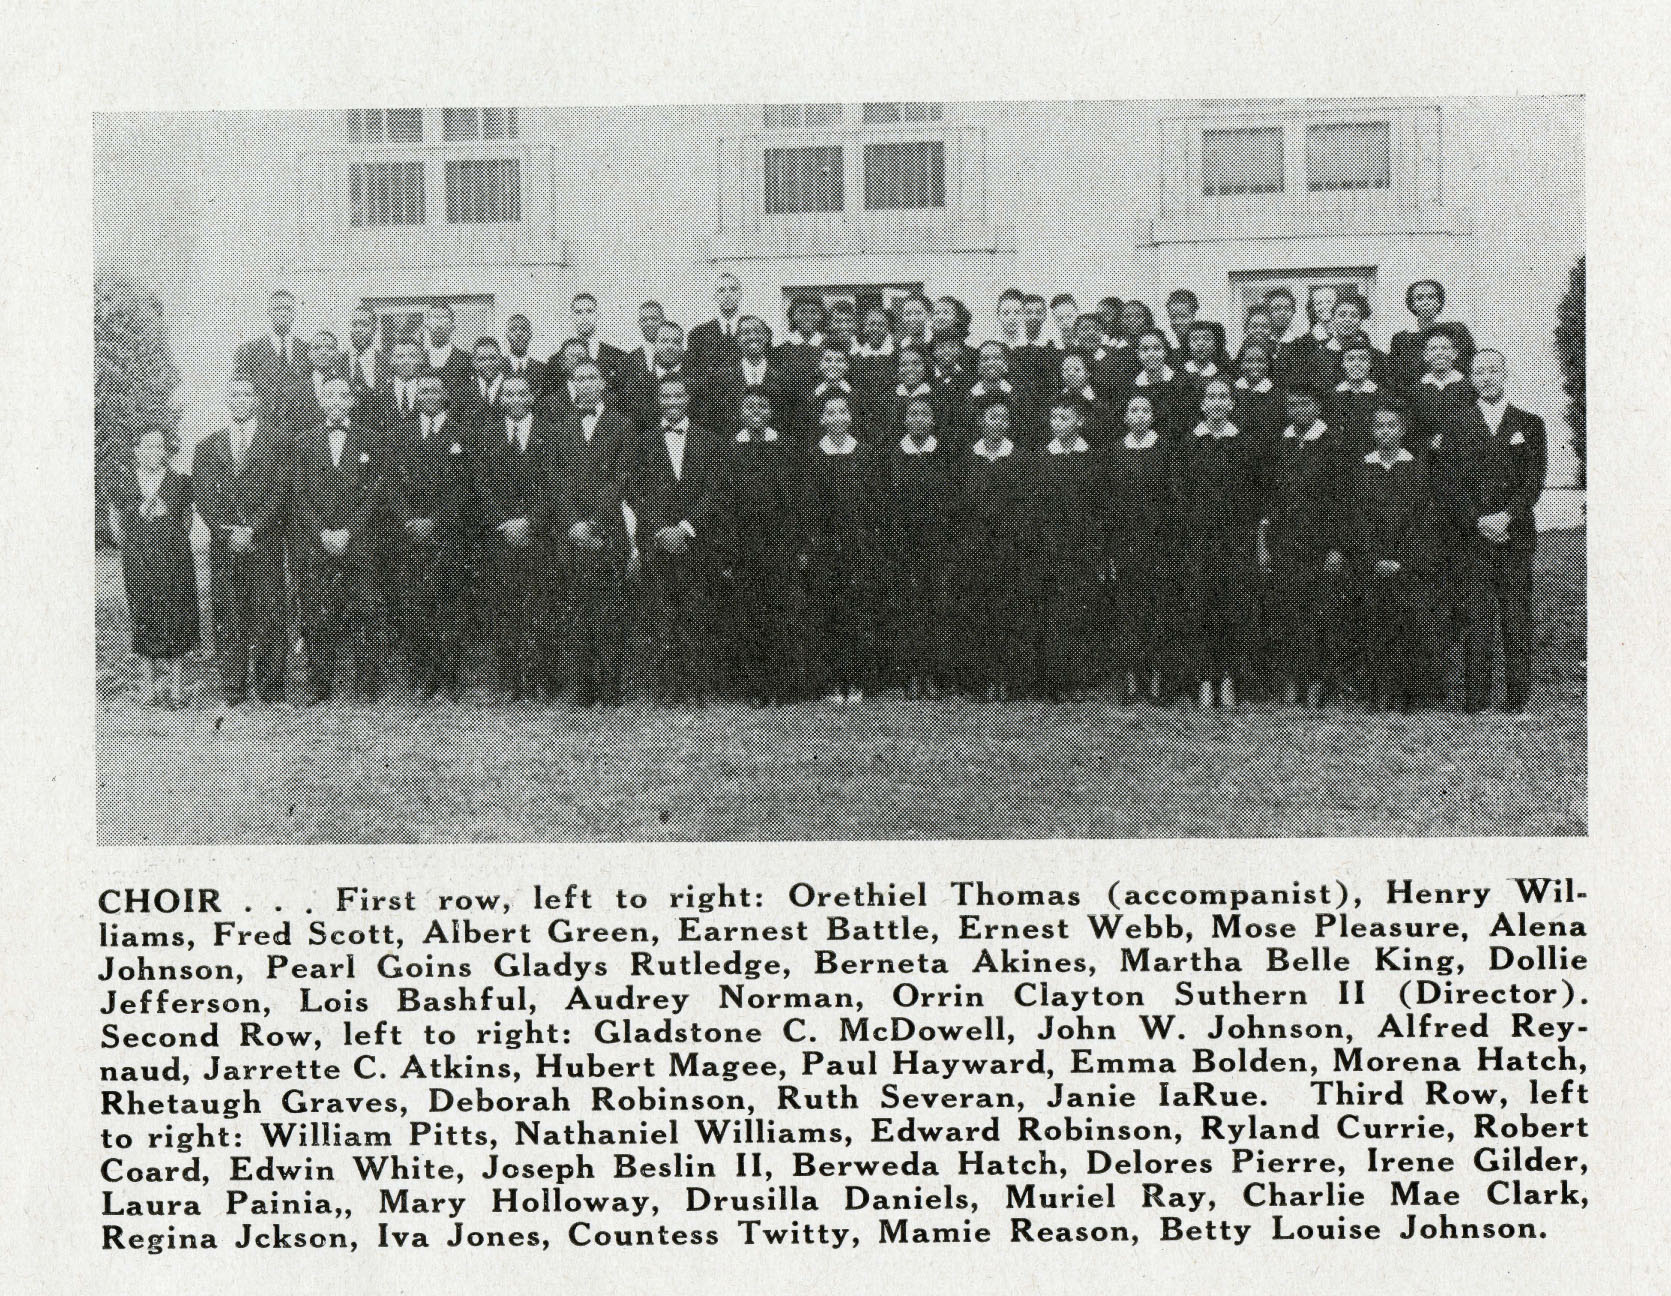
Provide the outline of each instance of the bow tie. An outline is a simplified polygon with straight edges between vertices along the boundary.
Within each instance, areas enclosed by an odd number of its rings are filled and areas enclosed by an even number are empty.
[[[663,424],[663,431],[665,436],[684,437],[687,430],[684,426],[668,424]]]

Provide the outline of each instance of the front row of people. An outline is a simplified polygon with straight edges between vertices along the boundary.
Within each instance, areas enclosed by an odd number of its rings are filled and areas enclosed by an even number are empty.
[[[1464,705],[1478,710],[1490,700],[1493,635],[1501,623],[1507,706],[1525,706],[1529,673],[1531,559],[1544,456],[1542,422],[1505,404],[1501,356],[1486,350],[1473,359],[1473,402],[1412,443],[1408,407],[1384,396],[1366,411],[1372,450],[1328,424],[1317,392],[1294,386],[1264,428],[1244,416],[1262,394],[1214,376],[1196,388],[1193,426],[1137,385],[1110,436],[1086,439],[1087,402],[1066,391],[1050,403],[1042,443],[1028,449],[1015,432],[1012,400],[993,392],[972,415],[973,443],[942,425],[942,406],[929,391],[903,397],[896,419],[864,422],[849,390],[824,392],[801,436],[788,435],[767,390],[745,389],[727,435],[693,423],[683,377],[659,381],[660,417],[642,432],[604,400],[603,374],[590,360],[574,367],[575,408],[554,422],[535,414],[528,381],[508,375],[494,417],[472,425],[456,419],[439,376],[418,378],[415,404],[380,425],[360,416],[345,378],[323,384],[324,419],[293,441],[258,419],[253,385],[233,380],[230,425],[197,448],[192,479],[174,475],[153,432],[110,500],[112,530],[123,546],[136,653],[171,660],[195,646],[196,596],[189,543],[192,502],[209,531],[215,638],[226,701],[283,699],[289,579],[298,591],[311,701],[329,698],[346,663],[362,696],[377,697],[391,648],[407,659],[421,695],[462,694],[466,646],[479,632],[493,644],[502,695],[518,703],[566,690],[580,704],[620,702],[625,648],[635,619],[648,620],[651,693],[661,703],[699,702],[718,689],[770,706],[820,693],[844,700],[898,682],[911,696],[953,689],[990,701],[1028,692],[1063,700],[1107,679],[1127,701],[1190,694],[1201,707],[1232,706],[1251,683],[1314,707],[1347,690],[1380,705],[1423,708],[1444,702],[1443,656],[1453,635],[1465,638]]]

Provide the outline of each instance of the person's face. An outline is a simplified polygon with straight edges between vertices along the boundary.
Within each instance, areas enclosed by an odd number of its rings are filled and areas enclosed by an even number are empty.
[[[681,331],[674,325],[663,324],[658,330],[655,336],[655,350],[658,363],[665,369],[675,367],[681,362],[683,355],[683,339]]]
[[[589,338],[595,330],[597,322],[597,304],[589,299],[582,299],[572,303],[571,312],[576,335],[582,338]]]
[[[889,335],[889,319],[884,311],[873,309],[866,313],[863,326],[865,341],[874,348],[882,345]]]
[[[905,420],[906,428],[912,437],[919,441],[925,439],[934,432],[935,422],[932,408],[926,401],[914,400],[907,408]]]
[[[322,396],[322,405],[330,422],[342,422],[346,420],[353,406],[353,399],[348,381],[338,378],[333,378],[325,383]]]
[[[1233,399],[1227,386],[1223,383],[1215,382],[1208,385],[1202,403],[1203,412],[1209,420],[1216,422],[1222,421],[1228,418],[1233,408]]]
[[[419,379],[416,390],[416,399],[419,410],[424,414],[432,417],[441,412],[446,406],[446,389],[439,377],[431,375]]]
[[[995,445],[1007,437],[1010,425],[1010,413],[1008,407],[1000,404],[987,407],[982,413],[981,424],[984,437],[990,443]]]
[[[1247,317],[1246,332],[1249,337],[1267,338],[1271,336],[1273,328],[1273,320],[1269,314],[1262,312],[1253,312]]]
[[[1331,318],[1331,326],[1336,338],[1342,340],[1356,335],[1361,329],[1363,317],[1360,308],[1353,302],[1340,302],[1335,306]]]
[[[1331,318],[1338,298],[1336,290],[1329,287],[1319,287],[1312,290],[1308,298],[1310,312],[1314,321],[1322,324]]]
[[[1083,357],[1074,354],[1064,358],[1061,368],[1064,387],[1071,390],[1080,390],[1088,384],[1088,373]]]
[[[319,335],[311,342],[309,351],[311,364],[316,370],[327,372],[335,365],[337,358],[337,348],[335,340],[326,335]]]
[[[804,337],[810,337],[818,331],[821,313],[815,303],[797,303],[790,310],[790,320],[792,328]]]
[[[1488,403],[1494,403],[1504,395],[1506,380],[1506,368],[1502,357],[1492,352],[1483,352],[1476,355],[1471,366],[1471,380],[1479,396]]]
[[[820,365],[824,379],[832,383],[844,380],[848,372],[847,356],[842,352],[826,349],[822,354]]]
[[[1342,359],[1342,368],[1348,380],[1355,383],[1361,382],[1368,377],[1371,369],[1371,358],[1366,351],[1354,348],[1344,352]]]
[[[565,374],[572,378],[580,362],[587,358],[587,350],[584,344],[572,340],[563,347],[561,355],[561,362]]]
[[[369,312],[357,310],[351,318],[350,329],[350,342],[355,351],[363,353],[373,345],[376,329],[376,317]]]
[[[857,316],[855,308],[847,303],[838,303],[830,310],[829,327],[830,332],[846,339],[854,336],[857,328]]]
[[[741,289],[739,281],[732,276],[726,275],[718,280],[714,295],[719,312],[722,316],[729,317],[736,314],[740,307]]]
[[[439,348],[450,341],[454,326],[454,320],[450,310],[436,308],[426,312],[426,327],[432,343]]]
[[[647,343],[655,344],[658,332],[663,321],[663,312],[657,307],[642,307],[638,315],[638,324],[644,339]]]
[[[908,351],[901,354],[898,363],[899,382],[909,391],[925,380],[926,375],[924,359],[920,352]]]
[[[1077,412],[1069,408],[1057,407],[1051,411],[1051,427],[1054,438],[1065,444],[1070,444],[1077,438],[1079,419]]]
[[[148,431],[136,443],[134,451],[136,463],[143,469],[149,472],[154,472],[161,468],[166,452],[166,443],[162,431]]]
[[[1287,296],[1277,296],[1269,299],[1268,304],[1273,335],[1281,337],[1285,336],[1292,323],[1295,312],[1295,305]]]
[[[1129,338],[1136,338],[1149,324],[1146,312],[1140,303],[1126,303],[1122,312],[1121,321],[1124,335]]]
[[[1006,377],[1007,365],[1003,351],[996,347],[984,347],[980,352],[978,362],[979,375],[983,381],[994,384]]]
[[[527,355],[531,342],[531,324],[521,317],[514,317],[507,324],[506,335],[507,344],[512,355],[519,357]]]
[[[846,400],[836,399],[828,401],[824,406],[820,418],[822,428],[836,441],[844,440],[851,428],[853,420],[851,409]]]
[[[931,318],[934,332],[938,335],[955,335],[959,320],[959,313],[950,301],[943,299],[935,303]]]
[[[269,303],[268,312],[273,331],[281,337],[289,334],[294,323],[295,315],[294,300],[288,296],[278,296],[271,299]]]
[[[1375,412],[1372,432],[1377,449],[1386,457],[1391,458],[1401,448],[1404,434],[1403,422],[1397,413],[1389,410],[1379,410]]]
[[[502,366],[502,359],[497,347],[484,344],[476,347],[473,352],[473,365],[475,373],[480,377],[491,382],[498,374]]]
[[[738,330],[739,348],[751,363],[757,363],[765,354],[767,347],[767,333],[763,322],[748,320]]]
[[[1173,326],[1174,336],[1187,336],[1188,330],[1195,317],[1196,310],[1186,302],[1176,300],[1168,303],[1168,314]]]
[[[1023,323],[1026,335],[1029,341],[1034,341],[1041,335],[1047,315],[1047,308],[1043,301],[1026,301],[1021,307]]]
[[[672,423],[677,423],[685,418],[688,413],[690,401],[688,392],[683,382],[668,382],[661,385],[658,392],[659,401],[664,419]]]
[[[573,372],[576,394],[576,403],[582,407],[595,407],[603,397],[604,381],[596,365],[588,361],[577,365]]]
[[[1125,414],[1125,426],[1140,437],[1147,433],[1153,426],[1154,417],[1152,403],[1145,397],[1133,397],[1128,403]]]
[[[1097,314],[1100,327],[1104,334],[1110,337],[1116,336],[1121,325],[1123,304],[1111,300],[1099,304]]]
[[[1318,403],[1307,393],[1291,393],[1287,401],[1286,410],[1290,426],[1300,430],[1308,429],[1318,418]]]
[[[229,385],[227,399],[229,411],[233,420],[240,423],[245,422],[253,415],[257,403],[253,386],[246,382],[235,382]]]
[[[902,302],[899,307],[899,318],[903,335],[909,337],[920,337],[928,320],[928,314],[923,302],[912,297]]]
[[[771,407],[769,401],[758,392],[747,394],[742,400],[740,410],[740,420],[743,427],[753,432],[763,431],[769,424],[771,416]]]
[[[1428,371],[1437,374],[1449,373],[1456,365],[1458,358],[1456,347],[1451,338],[1443,334],[1434,334],[1428,341],[1425,347],[1425,360]]]
[[[404,381],[409,381],[417,374],[422,365],[422,352],[415,343],[403,342],[396,344],[391,354],[391,366],[397,377]]]
[[[1071,340],[1074,335],[1074,328],[1077,318],[1077,308],[1072,302],[1062,302],[1051,308],[1051,313],[1057,325],[1060,336],[1065,340]]]
[[[520,419],[528,414],[532,406],[532,392],[527,380],[520,376],[514,376],[506,380],[500,391],[500,402],[506,416],[513,419]]]
[[[1074,345],[1083,350],[1093,350],[1100,344],[1100,328],[1094,317],[1080,317],[1075,324],[1073,337]]]
[[[1203,330],[1193,330],[1188,336],[1190,357],[1199,364],[1205,364],[1213,359],[1216,351],[1215,336]]]
[[[1166,353],[1165,345],[1159,337],[1149,333],[1138,344],[1139,361],[1147,371],[1158,373],[1164,368]]]
[[[1423,283],[1414,287],[1410,294],[1410,306],[1413,314],[1420,320],[1430,321],[1436,318],[1441,308],[1440,294],[1433,285]]]
[[[943,339],[934,346],[935,363],[942,372],[949,373],[958,368],[961,354],[961,345],[954,339]]]
[[[1013,299],[1004,299],[997,304],[997,317],[1000,329],[1006,337],[1015,337],[1019,335],[1023,316],[1023,304]]]
[[[1270,376],[1270,358],[1263,350],[1252,349],[1244,355],[1241,367],[1242,374],[1251,384],[1256,385]]]

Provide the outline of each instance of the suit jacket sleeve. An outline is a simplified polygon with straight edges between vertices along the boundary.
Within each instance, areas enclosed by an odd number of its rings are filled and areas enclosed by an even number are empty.
[[[236,523],[225,506],[228,502],[224,467],[213,443],[215,437],[208,437],[194,447],[192,457],[192,476],[198,487],[195,493],[195,502],[198,514],[213,536],[219,537],[227,527]]]
[[[1508,510],[1515,519],[1530,527],[1535,525],[1533,513],[1543,491],[1547,467],[1547,448],[1545,426],[1540,416],[1520,411],[1519,430],[1526,442],[1523,460],[1524,476],[1511,497]]]

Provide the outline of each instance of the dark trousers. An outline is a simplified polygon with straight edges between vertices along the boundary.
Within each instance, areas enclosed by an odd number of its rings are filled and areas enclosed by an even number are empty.
[[[1039,605],[1035,625],[1038,637],[1034,650],[1038,689],[1046,697],[1055,698],[1076,692],[1091,683],[1094,646],[1094,610],[1103,602],[1095,571],[1062,564],[1044,574],[1039,593]]]
[[[1271,672],[1277,678],[1285,677],[1302,685],[1337,682],[1346,655],[1341,642],[1346,586],[1344,571],[1331,574],[1324,569],[1323,554],[1274,556],[1268,602],[1272,643]]]
[[[484,616],[494,648],[500,689],[514,701],[529,700],[551,684],[548,653],[551,609],[548,576],[549,552],[536,542],[524,549],[511,546],[498,534],[488,538],[486,581],[482,593],[487,602]]]
[[[1533,547],[1494,546],[1478,538],[1469,541],[1459,557],[1464,596],[1464,689],[1466,710],[1475,711],[1489,707],[1492,695],[1494,638],[1499,625],[1503,647],[1504,709],[1523,710],[1528,700],[1534,623],[1532,601]]]
[[[978,554],[960,579],[957,615],[959,683],[969,692],[989,685],[1000,684],[1012,692],[1020,692],[1030,683],[1032,647],[1036,640],[1037,601],[1030,590],[1023,587],[1023,572],[1005,556]]]
[[[623,557],[607,551],[572,554],[562,595],[563,614],[561,618],[563,674],[576,702],[584,706],[599,702],[613,705],[621,701],[626,621]]]
[[[792,560],[788,554],[759,550],[738,555],[732,565],[729,592],[729,622],[731,630],[731,679],[734,689],[754,702],[782,703],[791,700],[799,691],[798,671],[791,630],[795,580]]]
[[[643,563],[650,595],[654,661],[652,691],[657,702],[668,703],[705,700],[711,687],[708,653],[712,623],[712,580],[704,554],[690,550],[682,554],[666,554],[653,550],[643,552]]]
[[[218,544],[210,549],[210,594],[213,634],[222,689],[228,701],[242,701],[252,684],[262,701],[281,701],[285,694],[286,634],[285,630],[286,594],[282,543],[270,541],[239,555]]]
[[[1168,689],[1178,670],[1177,649],[1178,620],[1177,611],[1178,582],[1176,573],[1155,560],[1137,559],[1116,568],[1114,578],[1107,590],[1112,620],[1112,650],[1107,654],[1117,676],[1130,672],[1144,687],[1157,672]]]
[[[365,697],[376,697],[380,690],[383,643],[380,593],[373,568],[366,561],[337,559],[322,553],[308,557],[303,616],[310,693],[316,701],[331,696],[344,652],[352,659],[355,689]]]
[[[874,587],[869,562],[863,556],[829,554],[814,557],[808,573],[811,660],[808,667],[815,687],[826,692],[874,689],[876,680]]]
[[[893,640],[892,665],[901,676],[938,684],[947,681],[947,575],[944,561],[938,547],[916,546],[899,555],[893,569],[891,616],[889,620]]]
[[[426,691],[445,690],[457,697],[462,687],[462,658],[468,577],[463,556],[457,549],[407,542],[384,570],[396,572],[398,585],[391,608],[397,628],[391,628],[390,639],[401,641],[416,685]]]
[[[1182,617],[1186,652],[1194,680],[1215,682],[1226,675],[1239,682],[1246,679],[1250,665],[1257,610],[1257,576],[1252,554],[1227,547],[1209,549],[1193,553],[1186,586],[1187,604]]]
[[[1430,581],[1416,574],[1402,571],[1390,576],[1367,575],[1360,602],[1365,686],[1371,700],[1398,707],[1425,707],[1434,705],[1439,687],[1434,664],[1434,602]]]

